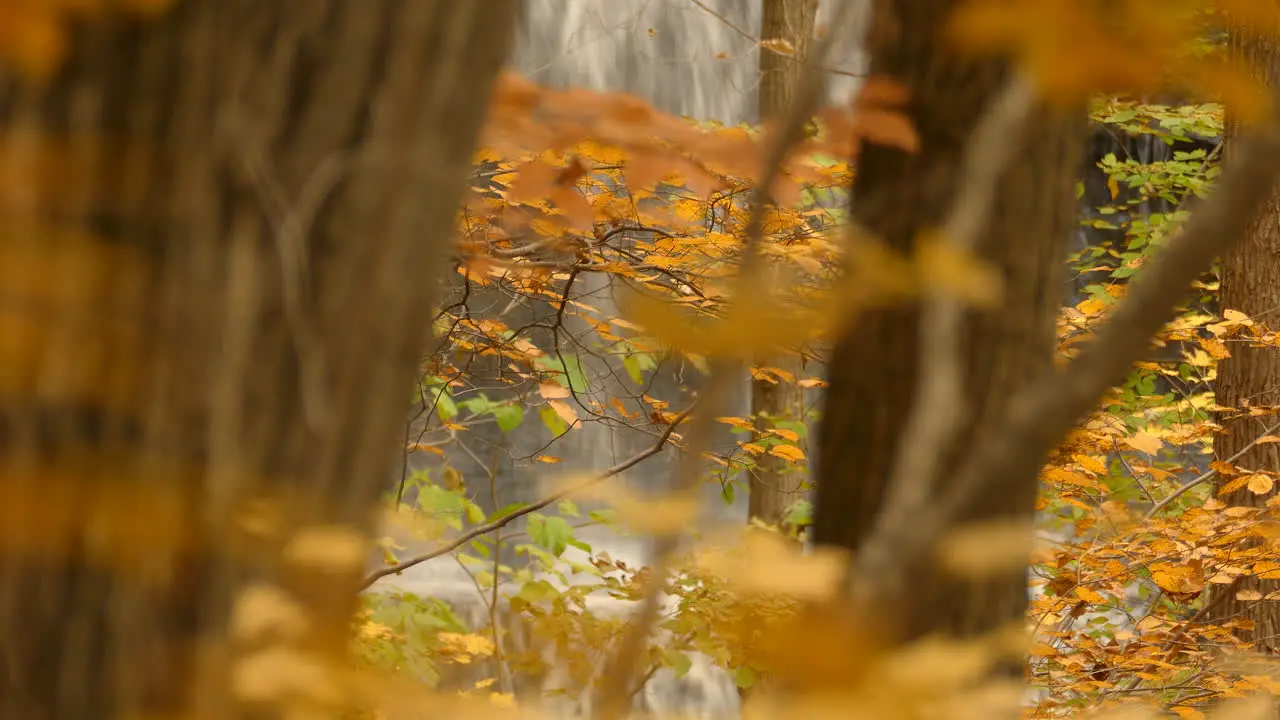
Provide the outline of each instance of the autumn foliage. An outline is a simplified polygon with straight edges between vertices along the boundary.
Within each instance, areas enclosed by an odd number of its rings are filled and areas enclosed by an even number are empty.
[[[619,422],[685,447],[684,406],[646,390],[662,358],[677,357],[704,373],[718,357],[749,361],[765,350],[822,360],[833,331],[858,310],[938,291],[980,308],[999,298],[1000,278],[970,256],[927,241],[913,257],[897,255],[848,222],[848,191],[865,143],[920,152],[920,139],[908,119],[911,98],[889,77],[870,77],[847,103],[819,111],[767,191],[759,243],[751,246],[752,196],[780,127],[721,126],[663,114],[633,95],[542,88],[508,73],[493,96],[470,190],[457,215],[448,295],[432,318],[437,344],[423,362],[408,452],[438,459],[440,469],[409,476],[415,507],[389,502],[388,519],[420,538],[452,544],[436,562],[461,562],[490,612],[478,626],[438,599],[370,594],[357,624],[359,660],[396,688],[461,690],[480,708],[530,713],[539,698],[515,697],[513,677],[538,678],[561,672],[548,696],[589,697],[609,648],[626,632],[627,619],[593,609],[593,597],[638,602],[652,576],[592,548],[574,532],[594,524],[650,535],[697,526],[699,508],[681,498],[631,496],[600,478],[559,478],[557,441],[590,423]],[[1267,320],[1215,305],[1216,279],[1210,271],[1158,339],[1165,356],[1142,362],[1061,445],[1043,469],[1035,540],[1013,545],[1012,555],[1029,559],[1033,597],[1027,629],[977,641],[936,639],[885,655],[869,625],[803,613],[805,603],[831,597],[845,559],[823,551],[803,556],[771,534],[717,529],[698,550],[682,554],[666,589],[670,606],[643,652],[644,676],[687,673],[700,658],[723,670],[744,690],[778,678],[801,690],[790,709],[797,718],[844,712],[875,718],[907,697],[918,703],[1019,701],[1025,688],[1000,686],[981,698],[970,688],[1001,655],[1030,657],[1028,716],[1049,718],[1120,707],[1202,718],[1221,701],[1280,691],[1276,668],[1255,662],[1236,633],[1249,618],[1212,619],[1208,587],[1235,589],[1242,578],[1280,579],[1277,468],[1243,468],[1211,454],[1216,412],[1259,417],[1257,444],[1280,443],[1279,407],[1220,408],[1211,393],[1216,364],[1241,346],[1280,348],[1280,335]],[[1083,249],[1071,262],[1082,296],[1059,314],[1059,356],[1065,364],[1127,294],[1128,282],[1176,233],[1196,202],[1213,193],[1221,153],[1180,147],[1221,138],[1227,109],[1248,122],[1271,118],[1268,96],[1253,74],[1208,40],[1228,13],[1267,35],[1280,28],[1280,9],[1263,2],[970,0],[954,18],[950,39],[973,53],[1009,53],[1046,98],[1089,101],[1092,123],[1117,137],[1152,135],[1177,149],[1150,164],[1109,154],[1100,164],[1111,201],[1085,222],[1123,239]],[[552,439],[530,462],[546,469],[548,502],[484,511],[474,499],[483,478],[465,477],[444,458],[452,440],[492,421],[504,432],[536,420]],[[37,81],[56,70],[71,23],[108,9],[158,11],[167,3],[0,1],[0,57]],[[761,427],[749,417],[716,417],[738,439],[732,453],[702,452],[729,501],[757,457],[768,454],[806,468],[810,422]],[[478,292],[556,308],[552,325],[520,326],[471,306]],[[598,399],[605,378],[583,370],[587,352],[607,355],[624,370],[627,391]],[[766,259],[765,281],[748,295],[735,294],[734,280],[750,252]],[[808,389],[824,387],[822,377],[756,365],[753,376]],[[573,287],[589,274],[614,291],[609,301],[578,294]],[[1266,500],[1248,508],[1230,505],[1222,498],[1243,489]],[[530,563],[514,569],[500,562],[499,546],[512,547]],[[383,542],[388,568],[411,561]],[[1277,598],[1242,589],[1235,598],[1260,604]],[[501,534],[514,517],[525,518],[521,533]],[[480,378],[478,362],[503,371]],[[608,504],[606,510],[583,510],[586,500]],[[484,394],[496,381],[505,398]],[[1140,212],[1158,201],[1166,212]],[[1164,92],[1186,100],[1160,103]]]

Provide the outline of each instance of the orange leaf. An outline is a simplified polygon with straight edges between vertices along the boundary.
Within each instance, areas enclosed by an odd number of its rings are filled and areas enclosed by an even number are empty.
[[[539,387],[539,393],[543,398],[550,399],[561,399],[570,396],[570,390],[564,386],[554,383],[542,383]]]
[[[801,449],[792,445],[779,445],[770,449],[770,454],[774,455],[793,462],[797,462],[805,459],[805,455]]]
[[[1163,446],[1163,441],[1156,437],[1146,433],[1139,433],[1124,439],[1125,443],[1131,447],[1145,453],[1152,455],[1156,454]]]
[[[795,48],[792,42],[784,38],[769,38],[760,41],[760,47],[773,53],[785,56],[791,56],[795,54]]]
[[[557,414],[560,418],[570,425],[572,425],[578,421],[578,417],[576,411],[569,405],[561,400],[549,399],[548,404]]]
[[[1252,493],[1260,495],[1270,493],[1274,487],[1274,481],[1270,476],[1260,473],[1248,476],[1247,486]]]

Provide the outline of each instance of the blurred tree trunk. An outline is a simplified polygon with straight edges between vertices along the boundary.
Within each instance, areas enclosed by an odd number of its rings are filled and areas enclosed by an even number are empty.
[[[1233,463],[1243,471],[1280,472],[1280,444],[1253,444],[1280,416],[1273,414],[1253,416],[1244,408],[1280,408],[1280,349],[1251,347],[1247,342],[1230,343],[1231,356],[1220,362],[1214,387],[1216,404],[1236,410],[1219,412],[1217,420],[1225,430],[1214,436],[1214,458],[1224,462],[1244,451]],[[1250,317],[1274,311],[1280,302],[1280,189],[1274,189],[1240,242],[1232,245],[1221,259],[1220,308],[1239,310]],[[1240,621],[1239,637],[1256,643],[1256,650],[1270,655],[1280,651],[1280,603],[1236,600],[1237,591],[1258,590],[1264,594],[1280,590],[1280,582],[1247,577],[1232,585],[1210,585],[1210,621],[1225,622]],[[1280,72],[1280,47],[1273,38],[1261,37],[1237,25],[1228,29],[1229,52],[1253,66],[1261,79],[1275,89]],[[1273,494],[1257,495],[1245,486],[1220,498],[1230,506],[1263,506]],[[1225,155],[1230,157],[1233,144],[1240,135],[1240,125],[1229,117],[1225,133]],[[1218,488],[1237,476],[1220,474]],[[1260,321],[1271,323],[1272,317],[1259,317]]]
[[[785,39],[791,43],[795,53],[789,56],[760,48],[760,83],[758,109],[761,120],[783,116],[790,110],[797,87],[807,68],[807,60],[813,41],[818,0],[763,0],[761,40]],[[789,507],[800,498],[804,476],[792,462],[765,452],[756,459],[756,467],[751,476],[749,495],[749,516],[772,525],[781,523]],[[761,377],[752,380],[751,403],[753,419],[759,433],[773,428],[779,420],[803,420],[803,391],[792,380]],[[777,368],[798,378],[802,370],[799,356],[794,354],[758,358],[757,366]]]
[[[1001,418],[1009,398],[1051,363],[1066,239],[1076,220],[1073,192],[1086,124],[1084,112],[1052,113],[1042,108],[1033,113],[1024,136],[1008,138],[1021,146],[997,187],[997,199],[979,245],[979,256],[999,270],[1006,287],[1000,306],[990,311],[969,313],[965,338],[966,421],[941,467],[943,474]],[[919,233],[942,224],[959,186],[962,154],[981,115],[1005,86],[1010,70],[1004,62],[971,59],[951,52],[941,34],[954,0],[887,0],[877,3],[871,31],[871,74],[898,79],[911,91],[907,111],[921,137],[922,149],[915,155],[883,146],[863,145],[858,160],[851,207],[857,222],[899,251],[910,252]],[[857,549],[879,511],[915,390],[918,360],[918,305],[904,305],[860,314],[838,340],[830,362],[830,382],[819,435],[815,542]],[[913,567],[912,591],[896,609],[900,642],[932,632],[976,634],[1022,618],[1027,602],[1025,567],[1012,568],[998,578],[974,582],[948,575],[936,566]],[[998,489],[965,510],[960,522],[994,518],[1031,523],[1037,494],[1037,476],[998,478]]]
[[[132,717],[284,717],[289,703],[330,700],[368,545],[421,352],[430,332],[434,293],[477,133],[514,23],[515,0],[183,0],[155,19],[109,15],[74,25],[68,61],[43,85],[0,76],[0,479],[0,717],[30,720]]]

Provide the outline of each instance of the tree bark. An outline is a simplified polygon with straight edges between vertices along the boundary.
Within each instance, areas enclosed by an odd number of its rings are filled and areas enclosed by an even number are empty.
[[[284,717],[294,705],[330,702],[375,518],[416,367],[430,330],[437,272],[450,238],[476,135],[512,30],[516,2],[433,0],[184,0],[156,20],[114,15],[75,26],[69,58],[49,83],[35,86],[5,74],[0,85],[0,414],[0,717],[36,720],[123,717]]]
[[[1280,407],[1280,349],[1250,347],[1248,342],[1230,343],[1231,356],[1220,361],[1214,388],[1216,404],[1235,410],[1218,412],[1217,421],[1224,429],[1214,437],[1214,459],[1224,462],[1240,454],[1233,463],[1244,471],[1280,472],[1280,447],[1274,444],[1253,444],[1276,419],[1276,415],[1252,416],[1245,408]],[[1250,317],[1272,312],[1280,303],[1280,214],[1280,189],[1274,189],[1240,241],[1230,247],[1221,258],[1220,308],[1239,310]],[[1222,622],[1241,620],[1237,636],[1255,643],[1256,650],[1270,655],[1280,651],[1280,603],[1236,600],[1239,590],[1257,590],[1265,594],[1280,590],[1280,581],[1244,577],[1229,586],[1210,585],[1209,607],[1213,608],[1211,620]],[[1229,52],[1248,64],[1273,90],[1280,75],[1280,46],[1273,39],[1233,24],[1228,30]],[[1244,487],[1219,498],[1231,506],[1264,506],[1274,493],[1259,495]],[[1224,137],[1226,158],[1230,158],[1241,135],[1241,125],[1229,115]],[[1219,475],[1218,488],[1235,476]]]
[[[1026,127],[1015,162],[998,184],[996,201],[978,249],[979,256],[998,270],[1006,287],[999,306],[986,312],[970,311],[965,325],[965,422],[942,464],[943,474],[956,469],[963,455],[992,431],[1005,412],[1009,398],[1051,365],[1067,235],[1075,221],[1074,187],[1086,125],[1083,110],[1053,111],[1038,107]],[[912,93],[906,109],[921,138],[922,148],[914,154],[872,144],[860,148],[851,208],[856,220],[899,252],[910,252],[919,233],[941,224],[963,179],[958,176],[964,149],[982,114],[1008,81],[1010,67],[1000,60],[977,60],[951,52],[940,33],[956,1],[888,0],[876,3],[871,46],[871,74],[900,80]],[[919,348],[919,304],[861,313],[837,341],[830,364],[830,382],[819,437],[815,542],[854,549],[863,543],[882,502],[915,390]],[[951,576],[930,561],[912,569],[912,592],[895,609],[896,641],[908,641],[929,633],[978,634],[1023,618],[1027,602],[1025,567],[980,581]],[[1012,491],[985,496],[965,509],[957,521],[1008,519],[1031,524],[1037,492],[1035,472],[1000,482]]]
[[[807,61],[813,41],[818,0],[763,0],[761,40],[782,39],[790,41],[794,49],[794,55],[786,56],[761,48],[760,53],[759,115],[763,121],[789,112],[800,80],[808,69]],[[781,524],[789,507],[801,497],[805,475],[792,462],[764,452],[756,460],[756,466],[751,474],[749,493],[749,516],[771,525]],[[752,379],[751,405],[756,431],[762,433],[775,426],[779,420],[802,420],[804,416],[803,390],[791,380]],[[757,365],[778,368],[798,378],[803,369],[799,358],[795,353],[757,359]]]

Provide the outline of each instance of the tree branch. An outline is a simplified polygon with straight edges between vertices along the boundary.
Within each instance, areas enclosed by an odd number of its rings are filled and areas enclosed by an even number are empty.
[[[1218,473],[1215,469],[1211,469],[1185,483],[1158,503],[1154,505],[1144,517],[1144,521],[1151,519],[1163,509],[1175,500],[1193,488],[1216,477]],[[1237,452],[1224,461],[1229,464],[1233,463],[1253,448],[1264,438],[1270,436],[1280,428],[1280,422],[1268,427],[1259,435]]]
[[[675,417],[653,445],[643,451],[583,482],[551,495],[490,522],[468,530],[458,537],[431,551],[369,573],[358,588],[363,591],[384,577],[398,574],[417,565],[450,553],[470,541],[500,529],[519,518],[547,507],[607,479],[618,475],[662,451],[666,446],[675,430],[692,412],[696,403]]]
[[[1216,192],[1190,216],[1181,230],[1144,270],[1137,273],[1127,296],[1082,353],[1064,369],[1049,369],[1012,399],[1001,426],[976,447],[935,499],[908,524],[883,528],[884,542],[894,548],[894,563],[878,569],[890,572],[918,560],[931,550],[965,506],[986,492],[1000,492],[999,484],[1022,482],[1038,473],[1048,452],[1097,404],[1108,389],[1118,383],[1163,325],[1173,317],[1176,306],[1198,275],[1211,265],[1213,258],[1243,236],[1275,184],[1280,170],[1280,124],[1273,119],[1249,132],[1226,167]]]

